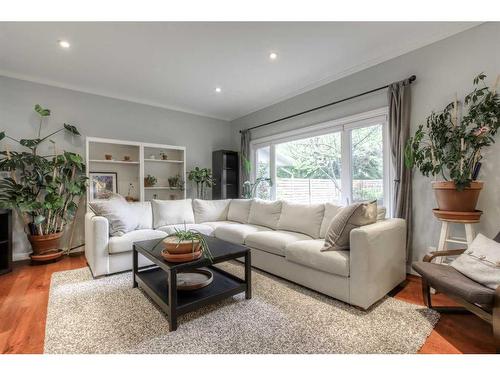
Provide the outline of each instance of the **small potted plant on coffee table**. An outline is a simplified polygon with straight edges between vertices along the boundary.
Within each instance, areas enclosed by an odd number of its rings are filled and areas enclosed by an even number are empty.
[[[165,237],[163,240],[165,247],[161,254],[163,258],[169,262],[183,262],[195,260],[201,258],[203,255],[209,259],[213,259],[211,253],[205,238],[200,232],[193,230],[189,230],[185,228],[181,230],[176,229],[174,233]]]

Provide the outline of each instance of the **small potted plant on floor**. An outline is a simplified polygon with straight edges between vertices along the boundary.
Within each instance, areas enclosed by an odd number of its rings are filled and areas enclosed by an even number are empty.
[[[405,151],[405,163],[408,168],[417,167],[424,176],[441,176],[444,180],[432,182],[439,210],[454,212],[474,212],[480,192],[484,183],[476,180],[483,156],[482,149],[490,146],[495,140],[495,136],[500,125],[500,98],[496,91],[498,83],[498,78],[493,88],[488,87],[485,82],[486,75],[481,73],[474,80],[474,88],[472,92],[465,96],[463,110],[464,114],[460,120],[459,107],[460,103],[457,99],[445,107],[443,111],[438,113],[433,112],[428,117],[425,124],[419,126],[414,136],[409,138]]]
[[[78,206],[79,198],[85,194],[86,186],[85,167],[82,156],[75,153],[57,150],[55,142],[49,138],[60,132],[64,131],[74,136],[80,135],[76,127],[66,123],[58,130],[46,136],[41,136],[44,120],[50,116],[51,111],[36,104],[35,111],[39,117],[39,123],[36,138],[32,139],[15,139],[0,131],[0,140],[7,138],[20,145],[25,150],[17,151],[7,149],[0,152],[0,170],[10,172],[10,177],[0,179],[0,207],[9,208],[17,211],[24,222],[27,235],[33,249],[32,260],[39,260],[55,259],[61,256],[62,252],[59,248],[59,243],[67,223],[75,216]],[[51,155],[40,155],[39,148],[47,139],[51,142],[54,150]]]

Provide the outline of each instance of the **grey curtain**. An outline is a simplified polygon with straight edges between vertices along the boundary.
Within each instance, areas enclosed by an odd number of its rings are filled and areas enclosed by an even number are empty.
[[[240,196],[242,195],[243,183],[246,181],[250,180],[250,174],[246,167],[245,162],[250,160],[250,143],[251,135],[250,130],[242,130],[241,133],[240,161]]]
[[[412,176],[411,170],[405,167],[404,160],[404,150],[410,131],[411,91],[411,87],[409,79],[391,84],[388,89],[389,119],[389,134],[393,168],[394,168],[394,185],[393,208],[393,216],[399,218],[405,219],[407,223],[407,237],[406,248],[407,262],[411,264],[412,256]]]

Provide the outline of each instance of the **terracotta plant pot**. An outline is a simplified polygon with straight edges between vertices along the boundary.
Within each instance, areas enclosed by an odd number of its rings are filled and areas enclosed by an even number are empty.
[[[59,247],[60,240],[63,235],[63,232],[53,233],[55,234],[41,235],[28,235],[28,239],[31,244],[34,255],[39,255],[51,252],[52,251],[58,251]]]
[[[450,181],[436,181],[431,183],[436,197],[439,210],[445,211],[466,212],[474,212],[476,207],[480,192],[483,187],[483,182],[479,181],[475,181],[471,182],[471,186],[461,191],[457,190],[454,182]]]
[[[199,252],[201,250],[201,246],[199,241],[194,241],[194,247],[192,241],[181,241],[180,243],[177,237],[169,237],[162,241],[165,246],[166,251],[171,254],[187,254],[195,252]]]
[[[176,263],[188,262],[193,261],[199,259],[202,255],[202,251],[191,252],[186,254],[173,254],[169,253],[165,248],[161,253],[162,256],[167,262]]]

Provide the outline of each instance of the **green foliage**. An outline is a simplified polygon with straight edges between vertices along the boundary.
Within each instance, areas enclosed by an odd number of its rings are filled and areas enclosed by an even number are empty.
[[[257,177],[253,183],[249,181],[245,181],[243,184],[242,195],[243,198],[248,199],[254,198],[256,197],[258,188],[263,184],[267,184],[268,187],[272,187],[272,182],[271,178],[265,177]],[[266,199],[268,198],[266,197],[260,196],[261,198]]]
[[[51,112],[49,109],[45,109],[43,108],[38,104],[36,104],[34,108],[35,111],[42,117],[46,117],[50,116]]]
[[[76,136],[80,134],[75,127],[69,129],[65,127],[42,138],[40,134],[42,122],[40,122],[38,136],[34,139],[25,139],[17,140],[7,136],[5,132],[1,132],[0,140],[7,138],[29,149],[29,151],[0,151],[0,170],[9,171],[11,176],[0,180],[0,206],[17,210],[25,218],[30,234],[49,234],[62,231],[65,225],[75,214],[78,207],[74,200],[85,194],[86,188],[85,165],[81,156],[71,152],[63,152],[59,154],[48,156],[37,156],[37,148],[46,140],[50,140],[51,136],[65,129]],[[50,111],[36,104],[35,109],[41,119],[50,116]]]
[[[65,123],[63,125],[65,129],[74,135],[75,135],[79,136],[80,134],[76,127],[72,125]]]
[[[206,192],[205,188],[212,188],[215,184],[215,180],[213,179],[212,172],[210,168],[203,168],[195,167],[194,169],[188,172],[188,180],[194,182],[196,186],[197,197],[203,199],[205,198]]]
[[[459,105],[457,101],[449,104],[439,113],[432,112],[428,117],[425,124],[420,124],[414,135],[408,141],[405,148],[405,165],[409,168],[417,167],[424,176],[433,176],[440,175],[446,180],[452,180],[459,191],[471,185],[473,171],[477,164],[482,158],[481,149],[489,146],[495,142],[494,138],[500,125],[500,99],[495,89],[491,90],[484,81],[487,76],[482,73],[473,79],[474,90],[464,97],[464,114],[460,122],[458,114]]]
[[[144,178],[146,185],[151,186],[152,186],[156,185],[157,181],[157,179],[156,177],[149,174]]]
[[[194,253],[195,247],[195,243],[199,242],[203,255],[211,261],[213,261],[213,255],[212,255],[208,244],[204,235],[200,232],[196,230],[191,229],[187,230],[186,223],[183,230],[175,229],[175,233],[169,235],[159,240],[162,241],[166,238],[170,238],[170,237],[178,239],[177,243],[178,245],[183,242],[191,241],[192,245],[192,250]]]

